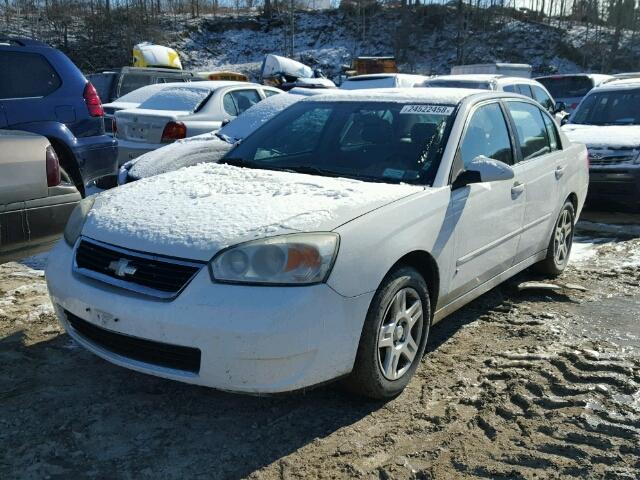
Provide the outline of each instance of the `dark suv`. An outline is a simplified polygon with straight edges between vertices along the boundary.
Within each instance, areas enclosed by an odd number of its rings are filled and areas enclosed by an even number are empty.
[[[105,133],[101,101],[95,89],[68,57],[56,49],[35,40],[14,38],[0,41],[0,128],[32,132],[47,137],[56,152],[62,167],[83,194],[85,185],[101,177],[117,173],[117,142]]]

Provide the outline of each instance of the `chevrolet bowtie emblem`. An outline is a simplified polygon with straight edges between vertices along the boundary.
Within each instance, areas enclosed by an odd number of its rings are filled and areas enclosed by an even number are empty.
[[[123,259],[122,258],[118,260],[110,262],[109,266],[107,268],[111,271],[118,277],[123,277],[135,274],[137,270],[137,268],[129,264],[129,260]]]

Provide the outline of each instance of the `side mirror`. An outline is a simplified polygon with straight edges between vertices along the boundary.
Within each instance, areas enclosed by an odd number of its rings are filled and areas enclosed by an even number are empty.
[[[453,184],[454,189],[474,183],[481,183],[508,180],[513,179],[515,175],[513,168],[505,163],[500,161],[489,158],[482,155],[475,158],[469,163],[464,171],[459,174]]]
[[[566,105],[564,102],[560,101],[558,102],[556,102],[555,107],[553,113],[559,113],[565,111],[566,111]]]

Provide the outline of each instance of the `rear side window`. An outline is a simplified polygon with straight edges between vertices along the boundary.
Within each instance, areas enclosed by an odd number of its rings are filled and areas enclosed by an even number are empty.
[[[140,74],[136,73],[134,74],[124,74],[122,78],[120,87],[119,96],[125,95],[137,89],[154,83],[152,75],[147,74]]]
[[[543,113],[539,107],[528,103],[512,101],[508,101],[507,106],[516,128],[516,132],[520,145],[523,160],[528,160],[548,153],[551,151],[549,138],[547,128],[543,119]]]
[[[518,93],[519,93],[526,96],[530,98],[533,98],[533,94],[529,85],[527,84],[519,84],[517,85]]]
[[[473,114],[466,130],[460,148],[460,155],[465,169],[472,160],[480,155],[509,164],[513,164],[513,153],[507,126],[502,110],[497,102],[479,107]]]
[[[548,94],[546,93],[544,89],[536,85],[531,86],[534,94],[534,99],[540,103],[543,107],[549,111],[553,110],[554,106],[554,102]]]
[[[588,93],[593,87],[593,82],[588,76],[561,76],[557,77],[551,77],[536,79],[544,85],[554,98],[569,98],[582,97]]]
[[[22,52],[0,52],[0,98],[18,98],[41,97],[51,94],[61,86],[61,79],[48,61],[41,54]]]
[[[263,90],[266,97],[266,98],[270,97],[274,95],[277,95],[282,92],[280,92],[271,90],[265,90],[267,89]]]
[[[248,109],[252,106],[260,102],[261,98],[257,90],[253,89],[248,89],[244,90],[240,90],[234,91],[230,93],[234,101],[239,115]]]

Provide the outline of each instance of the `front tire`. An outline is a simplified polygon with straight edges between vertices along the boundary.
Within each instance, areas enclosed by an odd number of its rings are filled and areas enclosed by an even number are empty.
[[[572,246],[575,222],[575,209],[573,205],[570,201],[566,201],[561,210],[553,229],[549,243],[546,258],[535,265],[537,272],[551,276],[557,276],[561,274],[568,264]]]
[[[401,393],[411,379],[419,365],[425,349],[430,328],[431,316],[428,288],[422,276],[412,267],[400,267],[393,270],[386,276],[375,295],[369,308],[363,329],[353,370],[346,382],[347,388],[357,394],[376,399],[390,399]]]

